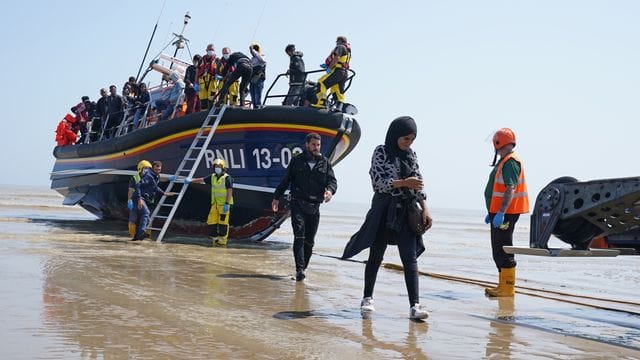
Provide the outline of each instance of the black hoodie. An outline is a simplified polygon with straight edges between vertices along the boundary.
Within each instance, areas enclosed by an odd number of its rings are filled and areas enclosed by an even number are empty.
[[[289,74],[290,78],[290,82],[295,83],[301,83],[305,81],[305,66],[304,62],[302,58],[303,57],[303,53],[299,51],[294,51],[290,58]]]

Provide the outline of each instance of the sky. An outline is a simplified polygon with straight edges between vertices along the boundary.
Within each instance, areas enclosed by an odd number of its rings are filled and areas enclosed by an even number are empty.
[[[368,171],[373,148],[383,142],[388,125],[396,116],[411,115],[419,125],[415,145],[431,208],[484,209],[483,193],[493,156],[490,137],[497,128],[511,127],[518,137],[516,150],[523,160],[532,204],[537,193],[553,179],[567,175],[583,180],[640,176],[639,166],[634,161],[640,129],[640,1],[539,0],[529,1],[341,1],[308,2],[283,0],[211,1],[168,0],[161,14],[163,0],[133,1],[8,1],[0,15],[0,30],[4,37],[0,67],[5,84],[0,89],[4,135],[0,145],[0,184],[50,186],[49,175],[53,165],[54,130],[61,117],[85,94],[97,100],[99,88],[114,84],[120,87],[130,75],[136,74],[156,20],[159,24],[149,55],[156,55],[182,27],[184,12],[190,11],[192,18],[185,32],[192,53],[203,53],[207,43],[213,42],[219,54],[224,45],[245,52],[252,41],[260,43],[267,57],[267,84],[289,67],[284,47],[293,42],[303,53],[308,69],[318,66],[330,52],[338,35],[347,36],[353,50],[351,66],[357,74],[346,100],[358,106],[362,138],[354,151],[335,168],[339,186],[335,199],[339,201],[369,203],[372,193]]]

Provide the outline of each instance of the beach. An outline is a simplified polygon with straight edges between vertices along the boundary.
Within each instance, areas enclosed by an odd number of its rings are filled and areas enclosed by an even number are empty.
[[[640,359],[639,257],[595,258],[550,258],[518,256],[517,286],[522,286],[514,299],[491,300],[484,296],[483,284],[497,281],[497,272],[491,257],[488,226],[483,224],[483,210],[432,209],[435,224],[425,237],[427,251],[419,258],[421,302],[431,314],[424,322],[410,321],[408,300],[396,248],[390,246],[384,260],[388,265],[380,270],[374,296],[376,310],[371,317],[363,318],[358,307],[362,294],[365,251],[350,261],[337,260],[350,236],[359,228],[367,211],[369,199],[362,199],[362,204],[328,203],[321,207],[322,216],[313,256],[304,282],[293,281],[294,266],[291,245],[293,237],[289,221],[263,242],[230,242],[227,248],[212,248],[203,240],[168,234],[168,243],[130,242],[125,223],[99,220],[81,208],[61,206],[62,197],[47,188],[0,186],[0,331],[2,359],[366,359]],[[521,217],[515,235],[516,246],[528,246],[528,217]],[[552,246],[569,246],[553,239]]]

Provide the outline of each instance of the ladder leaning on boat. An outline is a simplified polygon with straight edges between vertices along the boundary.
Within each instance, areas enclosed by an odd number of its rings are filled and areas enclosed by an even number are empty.
[[[212,107],[199,130],[177,169],[165,192],[172,192],[175,186],[181,186],[177,197],[169,197],[163,195],[154,210],[150,218],[149,224],[152,231],[159,231],[156,241],[161,242],[185,194],[189,184],[184,179],[192,179],[214,135],[227,107],[228,106],[224,105],[219,108]],[[154,220],[162,225],[158,227],[154,227]],[[169,202],[174,198],[174,202]]]

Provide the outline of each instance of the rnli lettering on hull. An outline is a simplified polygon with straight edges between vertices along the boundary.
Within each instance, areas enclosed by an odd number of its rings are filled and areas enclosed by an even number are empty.
[[[256,148],[250,151],[250,156],[245,155],[245,149],[230,149],[223,148],[213,149],[207,149],[205,153],[205,163],[207,168],[213,168],[213,161],[217,158],[223,159],[229,169],[269,169],[274,166],[278,166],[285,169],[287,168],[293,156],[303,151],[299,146],[292,149],[284,147],[279,150],[275,150],[267,148]]]

